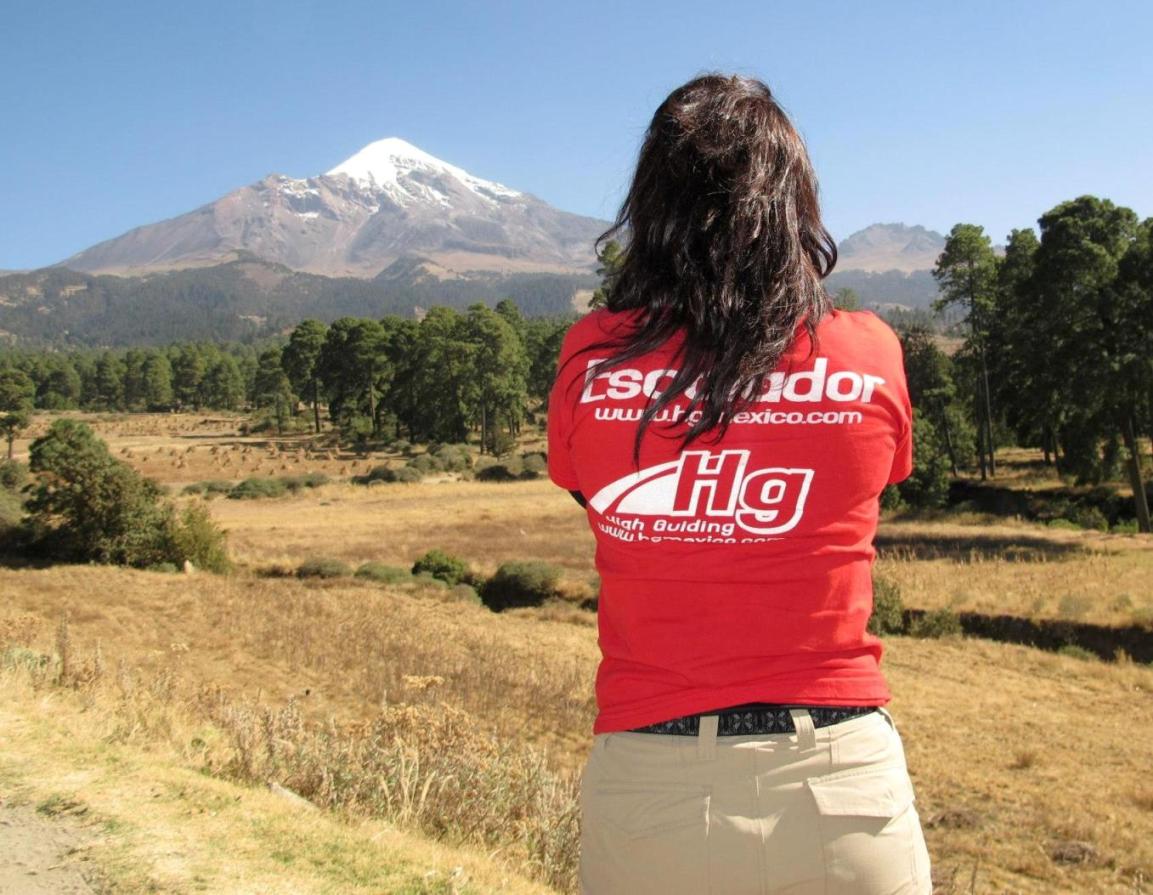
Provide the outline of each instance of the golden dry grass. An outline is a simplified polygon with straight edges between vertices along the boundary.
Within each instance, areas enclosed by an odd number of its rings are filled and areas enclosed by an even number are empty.
[[[592,628],[534,619],[530,610],[496,616],[477,606],[440,603],[436,591],[404,593],[346,582],[317,587],[297,581],[236,581],[73,566],[40,571],[2,571],[0,582],[11,606],[35,617],[20,638],[50,648],[52,619],[69,606],[78,651],[99,641],[106,656],[121,655],[155,671],[175,665],[185,677],[279,705],[294,695],[321,715],[363,719],[376,714],[381,692],[419,704],[437,698],[475,713],[500,733],[543,744],[558,767],[574,769],[583,762],[593,711],[588,691],[596,667],[595,634]],[[1008,644],[887,638],[883,667],[896,697],[891,707],[902,731],[932,854],[940,872],[980,864],[981,892],[1132,892],[1133,879],[1153,872],[1153,794],[1148,781],[1149,742],[1134,733],[1153,730],[1153,671],[1148,666],[1091,662]],[[1090,842],[1097,857],[1089,863],[1065,865],[1047,856],[1064,842]],[[430,689],[405,685],[404,675],[438,674],[444,681]]]
[[[553,890],[529,881],[493,857],[468,846],[449,846],[405,831],[384,820],[307,810],[263,787],[233,782],[199,772],[189,754],[189,744],[210,735],[203,723],[172,705],[151,709],[154,722],[163,715],[165,735],[144,736],[124,729],[122,708],[108,694],[32,687],[28,675],[10,669],[0,672],[0,729],[5,732],[0,757],[0,788],[6,801],[35,805],[46,814],[64,813],[83,819],[97,833],[84,844],[83,862],[98,875],[100,891],[129,895],[160,892],[200,892],[221,895],[365,895],[386,892],[414,895],[486,895],[493,892],[540,895]]]
[[[285,498],[259,501],[213,500],[210,505],[246,570],[230,579],[81,566],[0,570],[1,620],[27,620],[19,639],[51,650],[56,623],[66,610],[78,650],[100,649],[152,673],[174,667],[186,679],[279,706],[295,696],[306,718],[367,722],[379,714],[382,701],[432,707],[440,701],[467,712],[496,737],[543,748],[557,774],[579,770],[590,743],[597,653],[595,615],[574,609],[515,610],[496,615],[432,588],[382,586],[350,579],[316,582],[255,577],[251,570],[317,555],[406,566],[432,546],[460,554],[486,573],[506,559],[543,559],[563,566],[570,595],[583,594],[593,573],[593,540],[580,507],[547,481],[494,484],[445,480],[367,488],[339,482]],[[882,667],[896,697],[891,707],[904,739],[940,893],[1140,893],[1153,877],[1153,791],[1149,781],[1153,711],[1153,669],[1146,665],[1090,661],[987,640],[888,637]],[[1153,552],[1147,537],[1053,530],[1024,522],[973,516],[949,521],[884,521],[880,539],[891,545],[877,561],[875,572],[900,584],[906,606],[1069,618],[1115,625],[1150,617]]]

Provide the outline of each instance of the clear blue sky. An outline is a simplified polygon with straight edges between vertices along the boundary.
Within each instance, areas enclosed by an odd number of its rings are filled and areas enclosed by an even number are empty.
[[[324,2],[4,0],[4,68],[0,84],[0,269],[43,266],[139,225],[178,215],[272,172],[304,177],[325,171],[374,139],[396,135],[479,176],[526,190],[565,210],[609,219],[623,195],[643,130],[656,106],[676,85],[707,69],[753,74],[767,82],[803,131],[820,176],[826,222],[837,240],[870,223],[899,221],[945,231],[958,221],[980,223],[998,242],[1063,199],[1090,192],[1153,215],[1153,5],[1146,2],[805,2],[692,3],[406,2],[328,0]]]

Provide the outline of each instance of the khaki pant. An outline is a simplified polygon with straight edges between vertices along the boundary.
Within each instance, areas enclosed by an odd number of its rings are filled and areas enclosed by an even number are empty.
[[[795,732],[717,737],[717,716],[702,716],[699,736],[619,732],[596,735],[580,781],[581,831],[580,879],[582,895],[690,895],[931,895],[930,862],[899,731],[886,708],[816,729],[806,708],[792,708]]]

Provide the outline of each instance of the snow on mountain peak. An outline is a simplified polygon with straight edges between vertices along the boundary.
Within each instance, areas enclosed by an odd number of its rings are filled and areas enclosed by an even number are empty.
[[[415,183],[404,175],[415,170],[439,172],[448,174],[479,196],[491,202],[519,197],[523,194],[495,182],[479,178],[460,168],[437,158],[399,137],[390,137],[372,142],[325,174],[330,175],[344,174],[361,183],[379,188],[397,197],[415,197],[430,198],[441,204],[448,204],[445,195],[424,183]]]

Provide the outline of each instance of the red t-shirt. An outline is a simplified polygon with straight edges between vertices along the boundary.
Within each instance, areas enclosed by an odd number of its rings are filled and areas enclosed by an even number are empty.
[[[583,493],[596,543],[596,564],[601,580],[598,609],[598,641],[602,655],[595,681],[598,710],[593,733],[620,731],[684,715],[750,702],[876,706],[892,699],[880,667],[883,642],[865,630],[872,608],[871,570],[881,490],[908,477],[912,468],[912,416],[899,337],[871,311],[832,311],[817,323],[818,352],[809,358],[809,337],[802,327],[752,408],[735,416],[722,440],[709,432],[680,452],[689,396],[679,395],[644,433],[638,473],[631,460],[637,421],[652,394],[671,379],[669,359],[682,338],[679,333],[658,349],[589,380],[586,369],[611,351],[586,352],[564,364],[579,348],[607,337],[635,320],[635,313],[600,310],[584,315],[565,335],[548,407],[548,469],[554,484]]]

